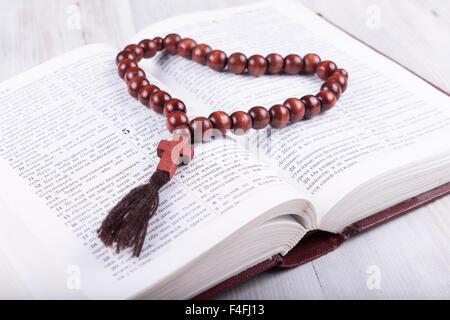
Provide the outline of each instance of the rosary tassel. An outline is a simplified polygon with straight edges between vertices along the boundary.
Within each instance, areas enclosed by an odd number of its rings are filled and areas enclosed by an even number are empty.
[[[137,187],[133,189],[112,209],[104,220],[98,232],[99,237],[106,246],[111,246],[116,243],[116,252],[129,247],[133,247],[133,256],[139,257],[145,240],[149,221],[156,211],[159,204],[159,191],[170,179],[169,171],[157,170],[151,177],[148,183]]]
[[[116,252],[129,247],[133,247],[133,256],[139,257],[142,250],[145,239],[150,218],[155,214],[159,204],[159,190],[172,179],[179,165],[186,164],[193,158],[194,150],[190,143],[190,137],[183,136],[175,133],[171,141],[161,140],[157,148],[157,155],[161,158],[156,170],[151,177],[148,183],[135,188],[132,190],[110,211],[97,232],[99,237],[105,246],[109,247],[116,243]]]

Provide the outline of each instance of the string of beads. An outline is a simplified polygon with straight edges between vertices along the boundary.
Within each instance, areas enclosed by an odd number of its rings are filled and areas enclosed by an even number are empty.
[[[199,44],[191,38],[181,38],[177,33],[172,33],[163,38],[145,39],[137,44],[129,44],[115,57],[119,75],[126,82],[130,95],[137,99],[144,105],[156,112],[165,116],[167,129],[172,133],[195,138],[195,143],[210,139],[213,127],[223,134],[230,130],[239,135],[245,134],[250,129],[262,129],[269,125],[275,128],[281,128],[290,122],[313,118],[320,113],[331,109],[347,88],[348,74],[346,70],[338,67],[335,63],[329,60],[322,61],[318,55],[313,53],[306,54],[303,58],[296,54],[290,54],[283,58],[280,54],[272,53],[264,57],[258,54],[253,55],[248,58],[242,53],[238,52],[233,53],[229,56],[222,50],[213,50],[208,44]],[[315,74],[324,81],[319,92],[315,95],[309,94],[299,98],[292,97],[280,104],[273,105],[269,110],[262,106],[252,107],[248,112],[240,111],[234,112],[230,115],[223,111],[215,111],[207,117],[200,116],[189,121],[186,112],[186,106],[183,101],[172,96],[149,82],[144,71],[137,64],[143,58],[152,58],[157,52],[163,50],[172,55],[177,54],[186,59],[191,59],[216,71],[222,71],[226,69],[231,73],[240,74],[247,72],[253,76],[260,76],[264,74],[278,74],[283,73],[291,75],[305,74],[310,75]],[[200,131],[201,135],[193,134]]]

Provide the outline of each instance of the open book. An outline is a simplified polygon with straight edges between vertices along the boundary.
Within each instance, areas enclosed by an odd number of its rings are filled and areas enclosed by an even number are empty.
[[[185,15],[150,25],[127,43],[175,32],[222,49],[228,54],[239,50],[249,56],[255,53],[265,55],[274,51],[282,54],[314,52],[348,70],[350,86],[333,109],[310,120],[291,124],[282,129],[253,130],[244,137],[229,135],[197,146],[191,164],[182,167],[160,194],[160,207],[150,223],[144,248],[139,258],[132,258],[129,250],[116,254],[114,250],[103,246],[96,232],[109,209],[133,187],[146,182],[157,163],[156,146],[161,139],[171,139],[160,116],[130,97],[116,70],[115,57],[119,49],[103,45],[88,45],[47,62],[0,85],[0,296],[8,298],[191,298],[247,270],[263,270],[270,262],[302,249],[302,238],[313,229],[340,234],[350,225],[413,197],[444,185],[446,194],[450,177],[450,101],[448,96],[393,62],[357,41],[298,4],[276,1],[229,9]],[[181,57],[160,53],[154,58],[143,62],[142,66],[151,82],[186,102],[190,118],[220,110],[230,113],[260,105],[269,107],[290,97],[298,97],[318,91],[321,81],[313,76],[264,75],[258,78],[226,72],[218,73]]]

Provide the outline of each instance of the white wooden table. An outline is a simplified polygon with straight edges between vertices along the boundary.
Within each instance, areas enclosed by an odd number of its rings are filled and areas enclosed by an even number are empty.
[[[450,299],[450,195],[442,199],[349,240],[336,251],[295,269],[280,271],[268,271],[222,294],[217,298],[230,299],[291,299],[306,298],[310,299],[331,298],[336,299],[359,298],[431,298]],[[204,0],[187,1],[175,0],[154,1],[136,0],[43,0],[39,1],[25,0],[16,1],[0,0],[0,80],[4,80],[41,62],[87,43],[106,42],[119,48],[137,31],[154,22],[175,15],[194,11],[235,5],[252,1],[232,0],[220,1]],[[301,0],[308,7],[324,16],[450,93],[450,2],[443,0],[390,1],[374,0],[355,1]]]

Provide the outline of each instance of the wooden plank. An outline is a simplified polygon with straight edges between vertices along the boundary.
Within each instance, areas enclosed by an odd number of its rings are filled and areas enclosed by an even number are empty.
[[[37,1],[21,0],[17,1],[6,1],[2,3],[3,8],[0,12],[1,33],[0,52],[0,65],[1,69],[0,80],[4,80],[53,57],[81,46],[85,44],[102,42],[117,47],[122,46],[136,31],[134,26],[130,8],[128,2],[119,0],[109,1],[105,0],[99,1],[80,0],[75,2],[70,0],[58,1],[46,0],[37,2]]]
[[[435,84],[450,92],[450,64],[445,62],[450,54],[450,41],[448,41],[450,33],[450,3],[443,1],[411,1],[403,0],[397,1],[375,0],[354,1],[350,0],[337,1],[317,0],[303,0],[302,2],[314,11],[321,13],[335,23],[359,38],[398,61]]]

